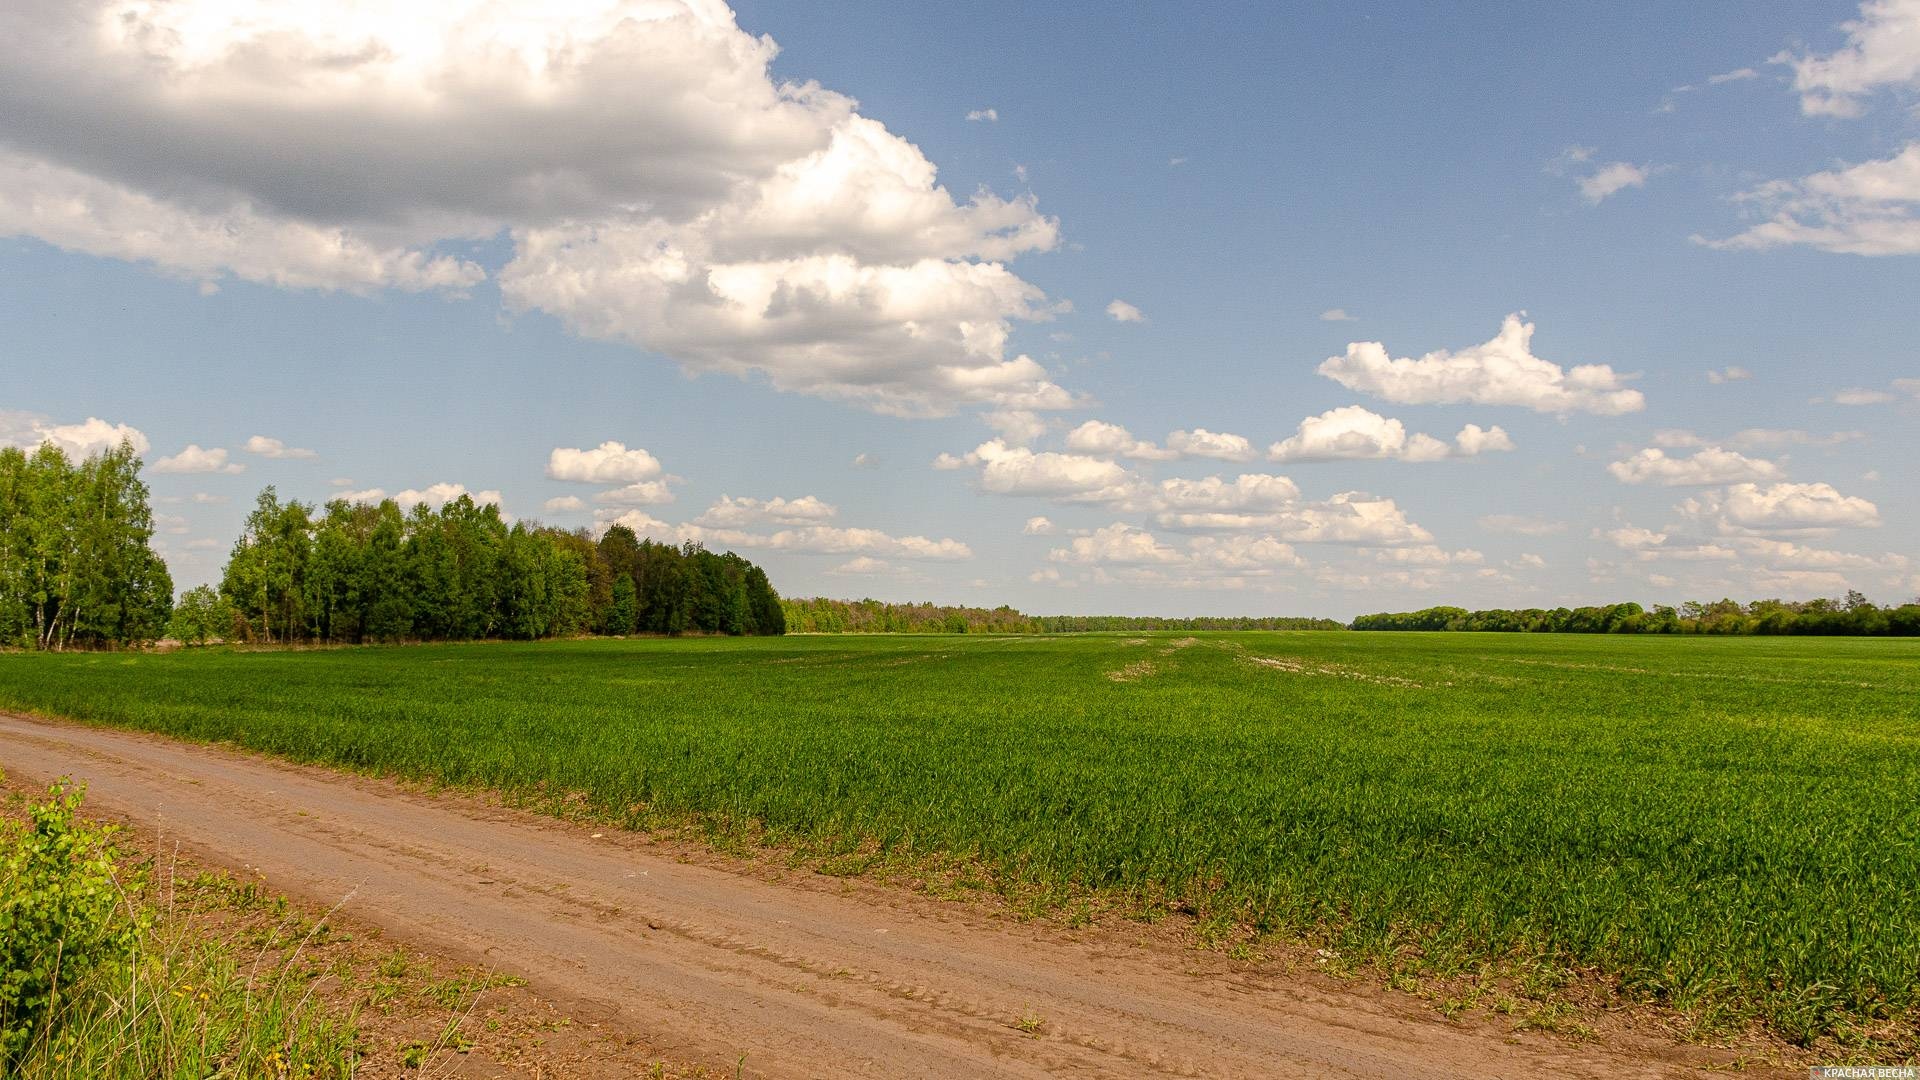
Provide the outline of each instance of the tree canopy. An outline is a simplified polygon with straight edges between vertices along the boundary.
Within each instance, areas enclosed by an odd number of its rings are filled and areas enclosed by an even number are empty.
[[[716,554],[694,544],[677,547],[639,540],[627,527],[613,526],[597,542],[587,533],[505,520],[497,508],[462,495],[436,509],[420,503],[405,513],[392,499],[375,504],[335,500],[320,508],[296,501],[282,502],[271,486],[260,493],[229,558],[218,592],[230,616],[228,639],[273,643],[511,639],[524,640],[587,633],[658,633],[777,634],[785,631],[778,599],[762,569],[733,553]]]
[[[173,587],[166,565],[152,549],[153,521],[148,490],[139,477],[141,461],[128,443],[75,464],[60,448],[46,442],[30,454],[16,448],[0,448],[0,644],[47,649],[115,647],[149,642],[161,636],[169,619]]]

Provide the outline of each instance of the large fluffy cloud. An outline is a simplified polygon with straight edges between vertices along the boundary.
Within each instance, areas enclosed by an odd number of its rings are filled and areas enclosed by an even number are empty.
[[[1615,415],[1642,410],[1645,404],[1643,394],[1625,386],[1623,377],[1605,364],[1587,364],[1566,368],[1535,356],[1530,349],[1534,326],[1516,314],[1507,316],[1498,335],[1489,342],[1458,351],[1436,350],[1418,358],[1392,358],[1380,342],[1350,342],[1345,355],[1329,358],[1319,366],[1319,373],[1351,389],[1400,404],[1465,403],[1518,406],[1556,415],[1576,412]]]
[[[835,92],[770,76],[776,44],[743,31],[717,0],[583,0],[567,4],[465,0],[429,5],[377,5],[358,0],[82,0],[76,3],[16,5],[0,18],[0,230],[211,282],[229,276],[293,288],[462,292],[488,276],[464,242],[507,234],[514,250],[493,275],[510,307],[551,313],[577,334],[633,343],[695,370],[763,374],[772,385],[899,413],[940,413],[970,402],[1012,408],[1056,408],[1072,400],[1031,358],[1006,355],[1011,321],[1049,315],[1044,295],[1005,267],[1006,259],[1055,245],[1058,227],[1027,198],[949,194],[925,155]]]
[[[1461,431],[1452,445],[1422,433],[1409,434],[1400,420],[1385,417],[1359,406],[1345,406],[1301,421],[1294,435],[1272,445],[1267,455],[1274,461],[1320,461],[1344,459],[1394,459],[1412,462],[1436,461],[1451,456],[1474,456],[1485,452],[1513,450],[1513,443],[1504,430],[1496,425],[1489,430],[1471,424]]]
[[[211,211],[180,204],[53,162],[9,151],[0,143],[0,235],[27,235],[68,250],[150,265],[173,274],[212,283],[224,276],[286,288],[365,292],[386,287],[413,292],[436,290],[457,293],[482,281],[486,274],[476,263],[400,247],[380,245],[341,227],[269,216],[244,201]]]

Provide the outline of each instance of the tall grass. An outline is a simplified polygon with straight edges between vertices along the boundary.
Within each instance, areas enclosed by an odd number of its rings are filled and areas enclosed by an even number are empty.
[[[1002,639],[961,637],[583,642],[295,653],[0,657],[0,706],[243,745],[289,757],[572,804],[628,825],[697,821],[717,832],[824,850],[972,861],[1008,882],[1108,894],[1146,907],[1170,903],[1259,931],[1309,936],[1341,953],[1438,968],[1495,961],[1537,972],[1598,971],[1627,994],[1737,1021],[1751,1016],[1800,1041],[1912,1020],[1920,995],[1920,641],[1243,633]]]
[[[273,935],[252,955],[183,918],[113,846],[111,829],[78,819],[79,793],[58,785],[46,801],[28,807],[28,824],[11,818],[0,832],[0,889],[7,893],[0,931],[0,987],[25,990],[7,995],[0,1017],[7,1039],[0,1075],[27,1080],[199,1080],[216,1077],[314,1080],[351,1077],[357,1056],[352,1025],[312,1000],[313,978],[296,965],[301,943]]]

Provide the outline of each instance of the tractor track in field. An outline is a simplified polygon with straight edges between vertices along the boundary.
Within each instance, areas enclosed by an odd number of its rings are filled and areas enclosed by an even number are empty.
[[[1497,1076],[1617,1078],[1707,1076],[1708,1051],[1634,1036],[1590,1044],[1443,1020],[1415,1000],[1322,977],[1237,973],[1190,951],[1113,928],[1074,930],[1010,920],[973,906],[808,874],[777,882],[634,835],[593,829],[492,806],[477,798],[420,793],[397,784],[140,734],[0,715],[0,766],[16,779],[86,781],[90,812],[133,822],[214,862],[263,873],[275,889],[329,904],[351,893],[350,914],[416,946],[514,974],[591,1022],[626,1031],[677,1057],[755,1076],[784,1078],[1303,1077],[1481,1078]]]

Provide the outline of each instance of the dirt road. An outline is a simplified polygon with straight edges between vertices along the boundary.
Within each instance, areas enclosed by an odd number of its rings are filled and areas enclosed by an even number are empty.
[[[481,960],[575,1004],[577,1016],[626,1029],[679,1058],[732,1066],[745,1054],[743,1075],[769,1077],[1000,1078],[1087,1077],[1618,1077],[1697,1076],[1695,1052],[1649,1045],[1579,1045],[1553,1037],[1451,1025],[1410,1000],[1313,979],[1254,978],[1112,929],[1078,932],[1019,924],[959,905],[873,887],[846,888],[828,878],[785,883],[684,860],[637,837],[591,830],[392,785],[158,738],[0,716],[0,769],[33,781],[70,774],[89,783],[89,809],[156,827],[207,859],[264,871],[273,887],[329,903],[352,892],[349,910],[390,934],[454,957]]]

